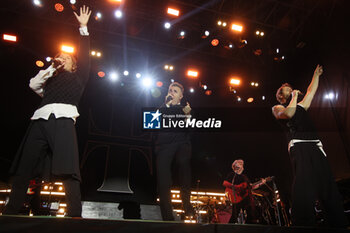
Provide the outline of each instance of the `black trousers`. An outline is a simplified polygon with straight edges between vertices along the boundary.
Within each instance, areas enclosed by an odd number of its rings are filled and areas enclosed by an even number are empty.
[[[171,203],[171,193],[170,193],[172,182],[172,164],[174,160],[178,169],[179,179],[181,192],[181,196],[184,208],[186,213],[193,214],[193,209],[190,203],[191,170],[191,146],[190,142],[178,142],[180,143],[163,144],[165,145],[156,146],[155,151],[157,158],[157,180],[160,203],[160,207],[163,220],[167,220],[170,221],[174,220],[173,213],[173,209]]]
[[[292,220],[294,225],[305,226],[316,226],[315,205],[315,201],[318,200],[322,203],[326,213],[326,220],[330,226],[337,227],[343,227],[347,225],[347,220],[344,212],[342,200],[326,157],[321,151],[315,143],[296,143],[290,150],[290,154],[294,170],[294,179],[292,191]]]
[[[249,196],[248,196],[240,202],[235,204],[232,204],[232,213],[229,223],[238,223],[238,218],[240,214],[241,210],[246,213],[243,213],[244,217],[245,223],[256,223],[255,220],[255,209],[253,205],[254,204],[253,200],[252,202]]]
[[[65,188],[67,207],[67,215],[73,217],[81,217],[81,211],[80,176],[78,162],[79,158],[74,123],[72,119],[64,118],[56,119],[52,114],[48,120],[37,120],[33,122],[23,144],[23,148],[21,148],[21,156],[18,162],[15,174],[12,180],[12,187],[9,202],[5,208],[4,214],[18,214],[24,203],[27,189],[30,180],[40,175],[46,170],[57,178],[62,180]],[[49,164],[44,162],[49,161]]]

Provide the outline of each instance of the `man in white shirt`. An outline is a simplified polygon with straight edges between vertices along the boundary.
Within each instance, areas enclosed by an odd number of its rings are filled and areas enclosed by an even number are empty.
[[[30,80],[30,88],[42,98],[42,102],[31,118],[32,121],[18,151],[10,172],[14,174],[12,182],[12,187],[9,201],[5,208],[4,214],[19,214],[25,200],[29,180],[48,173],[51,178],[62,180],[64,185],[67,204],[67,216],[74,217],[81,217],[81,206],[79,157],[75,126],[76,119],[79,115],[77,107],[87,82],[89,75],[90,58],[89,57],[89,34],[87,30],[87,25],[91,12],[88,7],[84,6],[80,8],[80,15],[74,12],[77,19],[80,24],[80,47],[77,56],[78,60],[71,54],[61,52],[54,59],[52,65],[45,70],[41,70],[35,77]]]

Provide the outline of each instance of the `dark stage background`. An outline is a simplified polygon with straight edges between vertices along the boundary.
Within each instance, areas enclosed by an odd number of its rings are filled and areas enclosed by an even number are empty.
[[[81,170],[83,179],[82,193],[85,200],[107,201],[134,200],[144,203],[154,203],[156,194],[155,175],[155,159],[153,151],[152,134],[141,130],[141,107],[159,107],[172,78],[184,84],[185,88],[196,87],[195,93],[186,92],[185,99],[191,103],[192,108],[217,107],[238,109],[239,114],[227,116],[222,122],[235,121],[241,125],[240,130],[229,132],[204,132],[192,134],[193,152],[192,166],[193,170],[192,185],[195,190],[200,179],[200,189],[223,191],[222,182],[236,158],[245,159],[246,174],[253,180],[268,176],[275,176],[284,201],[288,203],[292,176],[290,163],[287,151],[287,142],[280,126],[273,118],[270,108],[276,103],[274,95],[281,83],[288,82],[305,93],[317,63],[324,65],[324,71],[317,94],[314,99],[310,113],[315,122],[336,179],[345,183],[350,177],[350,118],[349,67],[350,61],[348,1],[234,1],[232,9],[223,1],[186,1],[171,1],[189,12],[197,11],[175,25],[172,34],[163,29],[165,2],[161,1],[127,1],[123,22],[106,15],[112,11],[105,1],[84,1],[94,12],[98,9],[105,12],[104,21],[98,22],[91,18],[89,24],[91,47],[104,52],[101,59],[92,58],[90,78],[79,107],[80,116],[76,124],[81,158]],[[29,81],[40,69],[35,66],[35,61],[57,53],[59,43],[64,40],[77,42],[78,29],[68,1],[56,1],[66,5],[64,12],[58,14],[47,0],[43,8],[35,8],[30,1],[3,1],[0,10],[0,33],[16,33],[20,40],[16,43],[1,41],[2,101],[2,148],[0,156],[0,180],[7,183],[9,179],[9,167],[30,121],[31,116],[40,102],[40,98],[28,87]],[[210,45],[210,40],[200,39],[200,30],[208,26],[222,42],[232,37],[215,29],[216,19],[221,16],[228,18],[236,15],[229,11],[234,11],[242,20],[247,19],[247,28],[253,32],[256,26],[265,27],[266,38],[259,41],[252,35],[247,35],[248,46],[230,51],[222,47],[215,48]],[[132,75],[115,82],[97,76],[98,71],[103,70],[107,73],[113,68],[122,72],[125,68],[132,72],[147,72],[164,83],[160,98],[154,98],[149,90],[144,89]],[[121,194],[97,191],[101,186],[105,176],[133,190],[134,194]],[[246,84],[236,90],[244,101],[236,102],[236,96],[228,89],[228,78],[233,73],[240,75]],[[190,64],[200,70],[200,80],[190,80],[183,75]],[[184,41],[176,40],[175,28],[185,27],[189,33]],[[207,84],[214,94],[207,96],[199,87],[199,81]],[[275,62],[273,52],[278,46],[286,58]],[[175,66],[174,73],[164,71],[163,66],[169,63]],[[262,56],[256,56],[251,52],[258,46],[264,49]],[[259,88],[253,89],[249,86],[250,80],[259,81]],[[349,203],[349,188],[346,184],[341,186]],[[324,94],[334,92],[334,99],[325,99]],[[264,126],[256,130],[251,126],[253,122]],[[256,100],[249,105],[245,100],[251,96]],[[267,99],[261,100],[263,94]]]

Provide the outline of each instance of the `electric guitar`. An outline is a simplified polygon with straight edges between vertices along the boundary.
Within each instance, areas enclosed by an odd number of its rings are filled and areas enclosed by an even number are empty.
[[[225,189],[225,193],[226,197],[230,200],[231,203],[235,204],[239,203],[248,196],[249,192],[248,183],[246,182],[244,182],[238,185],[233,185],[233,187],[232,188],[228,187]],[[260,180],[250,185],[252,188],[252,190],[259,188],[263,183],[262,180]],[[272,180],[274,178],[272,177],[268,177],[264,179],[268,182]],[[233,193],[233,189],[234,187],[234,191]]]

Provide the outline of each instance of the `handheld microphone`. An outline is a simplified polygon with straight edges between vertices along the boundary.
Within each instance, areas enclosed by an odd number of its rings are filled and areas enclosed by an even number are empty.
[[[166,103],[167,103],[173,99],[172,96],[169,95],[166,99]]]
[[[54,69],[55,68],[56,68],[61,65],[62,65],[62,61],[61,61],[57,59],[53,59],[52,61]]]

